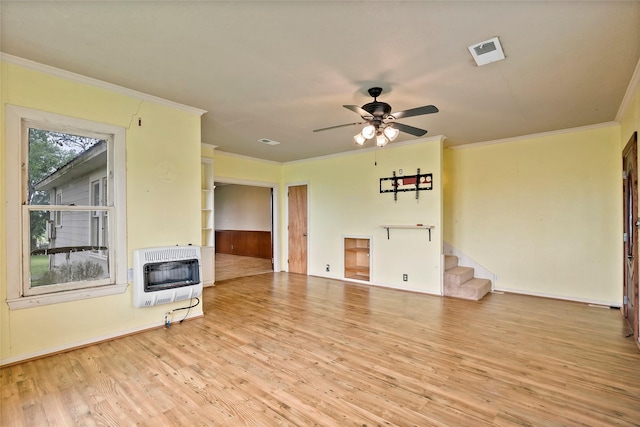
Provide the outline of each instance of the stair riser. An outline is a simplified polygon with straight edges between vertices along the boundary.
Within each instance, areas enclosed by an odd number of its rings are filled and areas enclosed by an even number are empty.
[[[480,291],[473,289],[464,289],[464,287],[460,287],[453,290],[445,291],[445,296],[477,301],[483,298],[488,292]]]
[[[444,295],[446,296],[478,301],[491,290],[491,281],[487,279],[479,279],[474,277],[474,269],[469,267],[464,267],[458,266],[458,257],[449,255],[445,255],[444,290]]]
[[[491,290],[491,281],[487,279],[481,279],[475,278],[459,286],[445,284],[444,295],[454,297],[472,300],[479,300]]]
[[[458,257],[449,255],[445,255],[445,270],[449,270],[450,269],[458,266]]]
[[[466,282],[474,278],[474,272],[473,268],[465,267],[456,267],[444,272],[444,281],[446,285],[448,283],[455,286],[459,286]]]

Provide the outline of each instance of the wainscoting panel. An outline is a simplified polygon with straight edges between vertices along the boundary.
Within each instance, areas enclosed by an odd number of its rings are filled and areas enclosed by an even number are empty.
[[[215,235],[215,241],[216,253],[220,253],[261,258],[272,259],[271,231],[265,231],[226,230],[216,230]]]

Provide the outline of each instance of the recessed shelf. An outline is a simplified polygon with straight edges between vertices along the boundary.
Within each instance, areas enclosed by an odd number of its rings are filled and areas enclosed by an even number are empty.
[[[370,255],[370,238],[352,237],[344,237],[344,277],[350,279],[364,281],[370,281],[370,264],[371,260]]]

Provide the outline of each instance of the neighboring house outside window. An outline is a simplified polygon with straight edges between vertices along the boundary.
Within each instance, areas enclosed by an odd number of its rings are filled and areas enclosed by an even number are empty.
[[[15,240],[21,242],[21,258],[12,256],[7,264],[20,264],[19,271],[18,285],[8,288],[8,300],[11,308],[21,308],[32,297],[37,297],[37,305],[122,292],[126,287],[126,244],[123,230],[125,219],[124,132],[122,128],[15,107],[7,106],[7,182],[19,182],[19,191],[7,191],[7,197],[17,209],[7,216],[8,233],[14,226],[19,233]],[[9,166],[17,155],[25,170]],[[123,267],[116,267],[117,259]]]

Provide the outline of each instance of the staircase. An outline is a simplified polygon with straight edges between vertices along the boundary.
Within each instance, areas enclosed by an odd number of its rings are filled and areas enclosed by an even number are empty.
[[[491,290],[491,281],[487,279],[474,278],[474,268],[458,266],[458,257],[449,255],[445,255],[444,290],[444,295],[447,296],[471,300],[479,300]]]

